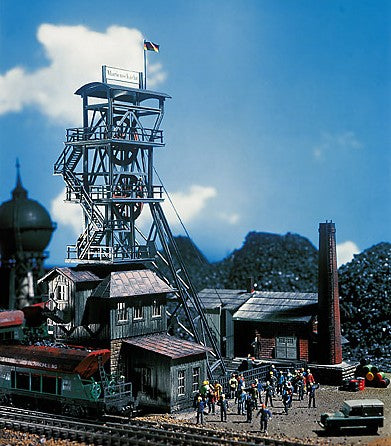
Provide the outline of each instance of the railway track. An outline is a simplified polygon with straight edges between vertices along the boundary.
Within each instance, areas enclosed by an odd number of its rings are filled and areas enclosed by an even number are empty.
[[[123,422],[79,420],[71,418],[21,409],[0,406],[0,430],[4,428],[41,435],[50,438],[84,442],[91,444],[120,446],[124,445],[149,446],[206,446],[210,445],[217,446],[296,446],[302,445],[302,443],[260,437],[250,434],[204,428],[179,424],[161,423],[153,421],[127,420]]]

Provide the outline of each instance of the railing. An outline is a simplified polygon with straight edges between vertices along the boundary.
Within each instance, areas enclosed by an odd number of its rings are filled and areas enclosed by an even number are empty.
[[[157,142],[163,144],[163,132],[164,131],[139,127],[113,126],[109,127],[105,126],[100,126],[96,127],[72,128],[67,129],[66,138],[67,143],[83,141],[107,140],[111,139],[132,141],[149,142]]]
[[[122,199],[131,199],[141,201],[144,199],[163,199],[163,193],[164,191],[162,186],[157,185],[152,187],[152,196],[148,198],[146,187],[141,191],[136,187],[125,189],[117,189],[113,191],[111,185],[100,185],[96,186],[90,186],[88,195],[93,200]],[[66,201],[81,201],[82,197],[82,186],[67,186],[66,191]]]
[[[84,260],[99,261],[113,261],[113,248],[108,246],[90,246],[85,255],[81,260],[79,256],[81,250],[75,245],[67,245],[67,260],[72,261]]]
[[[156,252],[150,245],[136,245],[130,248],[128,252],[124,253],[121,245],[116,253],[113,248],[114,247],[106,246],[91,245],[85,251],[81,249],[76,245],[67,245],[67,255],[66,259],[70,262],[75,261],[101,261],[112,262],[117,260],[122,261],[138,261],[146,259],[154,258]]]
[[[242,371],[244,372],[239,372],[244,378],[247,386],[252,380],[259,379],[265,381],[267,374],[271,369],[271,365],[261,365],[250,370]],[[223,387],[224,392],[229,392],[229,381],[231,377],[231,373],[221,378],[218,378],[219,382]]]
[[[132,397],[132,384],[133,383],[130,382],[126,383],[119,383],[115,385],[110,384],[104,394],[104,399],[107,401],[112,402],[116,400],[122,400],[123,398],[127,398]]]

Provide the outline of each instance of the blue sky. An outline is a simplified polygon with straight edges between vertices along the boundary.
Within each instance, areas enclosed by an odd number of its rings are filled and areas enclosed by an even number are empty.
[[[73,93],[83,83],[99,80],[100,66],[105,63],[136,70],[140,69],[142,62],[140,41],[145,37],[161,45],[161,53],[149,55],[150,87],[171,94],[162,126],[167,146],[155,155],[156,167],[195,242],[211,260],[218,260],[240,245],[250,230],[279,233],[294,232],[307,237],[317,246],[319,222],[331,219],[336,223],[340,258],[383,241],[390,241],[391,215],[390,199],[391,191],[391,84],[391,3],[387,1],[235,1],[225,0],[124,2],[120,1],[22,1],[0,0],[0,201],[8,200],[15,183],[15,159],[19,156],[23,182],[31,197],[45,205],[59,225],[49,247],[51,264],[64,262],[66,244],[72,244],[77,239],[74,210],[56,212],[64,185],[62,178],[52,176],[53,165],[62,150],[66,126],[82,126],[78,116],[81,104]],[[181,229],[173,221],[174,233]]]

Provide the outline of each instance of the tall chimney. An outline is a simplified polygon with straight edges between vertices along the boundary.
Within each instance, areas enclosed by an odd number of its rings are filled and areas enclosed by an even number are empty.
[[[327,222],[319,224],[319,260],[318,283],[318,347],[319,355],[318,359],[320,364],[328,364],[326,365],[338,364],[342,362],[341,332],[340,325],[339,295],[338,290],[338,276],[336,252],[335,223]]]

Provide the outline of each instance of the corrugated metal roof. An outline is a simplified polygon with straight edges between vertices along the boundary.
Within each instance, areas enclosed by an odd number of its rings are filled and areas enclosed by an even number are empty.
[[[143,270],[111,272],[97,287],[92,294],[93,297],[108,298],[113,298],[144,295],[168,293],[174,290],[162,280],[153,272],[147,269],[143,269]]]
[[[274,292],[255,292],[233,315],[234,320],[250,321],[291,322],[309,322],[312,317],[317,313],[317,309],[318,297],[317,293]]]
[[[250,298],[252,294],[248,293],[244,290],[216,289],[203,289],[197,294],[202,303],[205,309],[210,310],[215,309],[221,306],[222,308],[235,311],[245,302]]]
[[[56,267],[49,271],[45,276],[41,278],[38,282],[42,282],[47,280],[51,276],[55,274],[61,274],[65,276],[71,280],[75,283],[100,281],[101,280],[98,276],[93,273],[89,271],[76,270],[72,268],[66,267]]]
[[[131,338],[123,341],[127,344],[141,348],[158,354],[173,359],[177,359],[200,354],[205,353],[211,349],[208,348],[196,343],[171,336],[165,333],[159,333]]]

